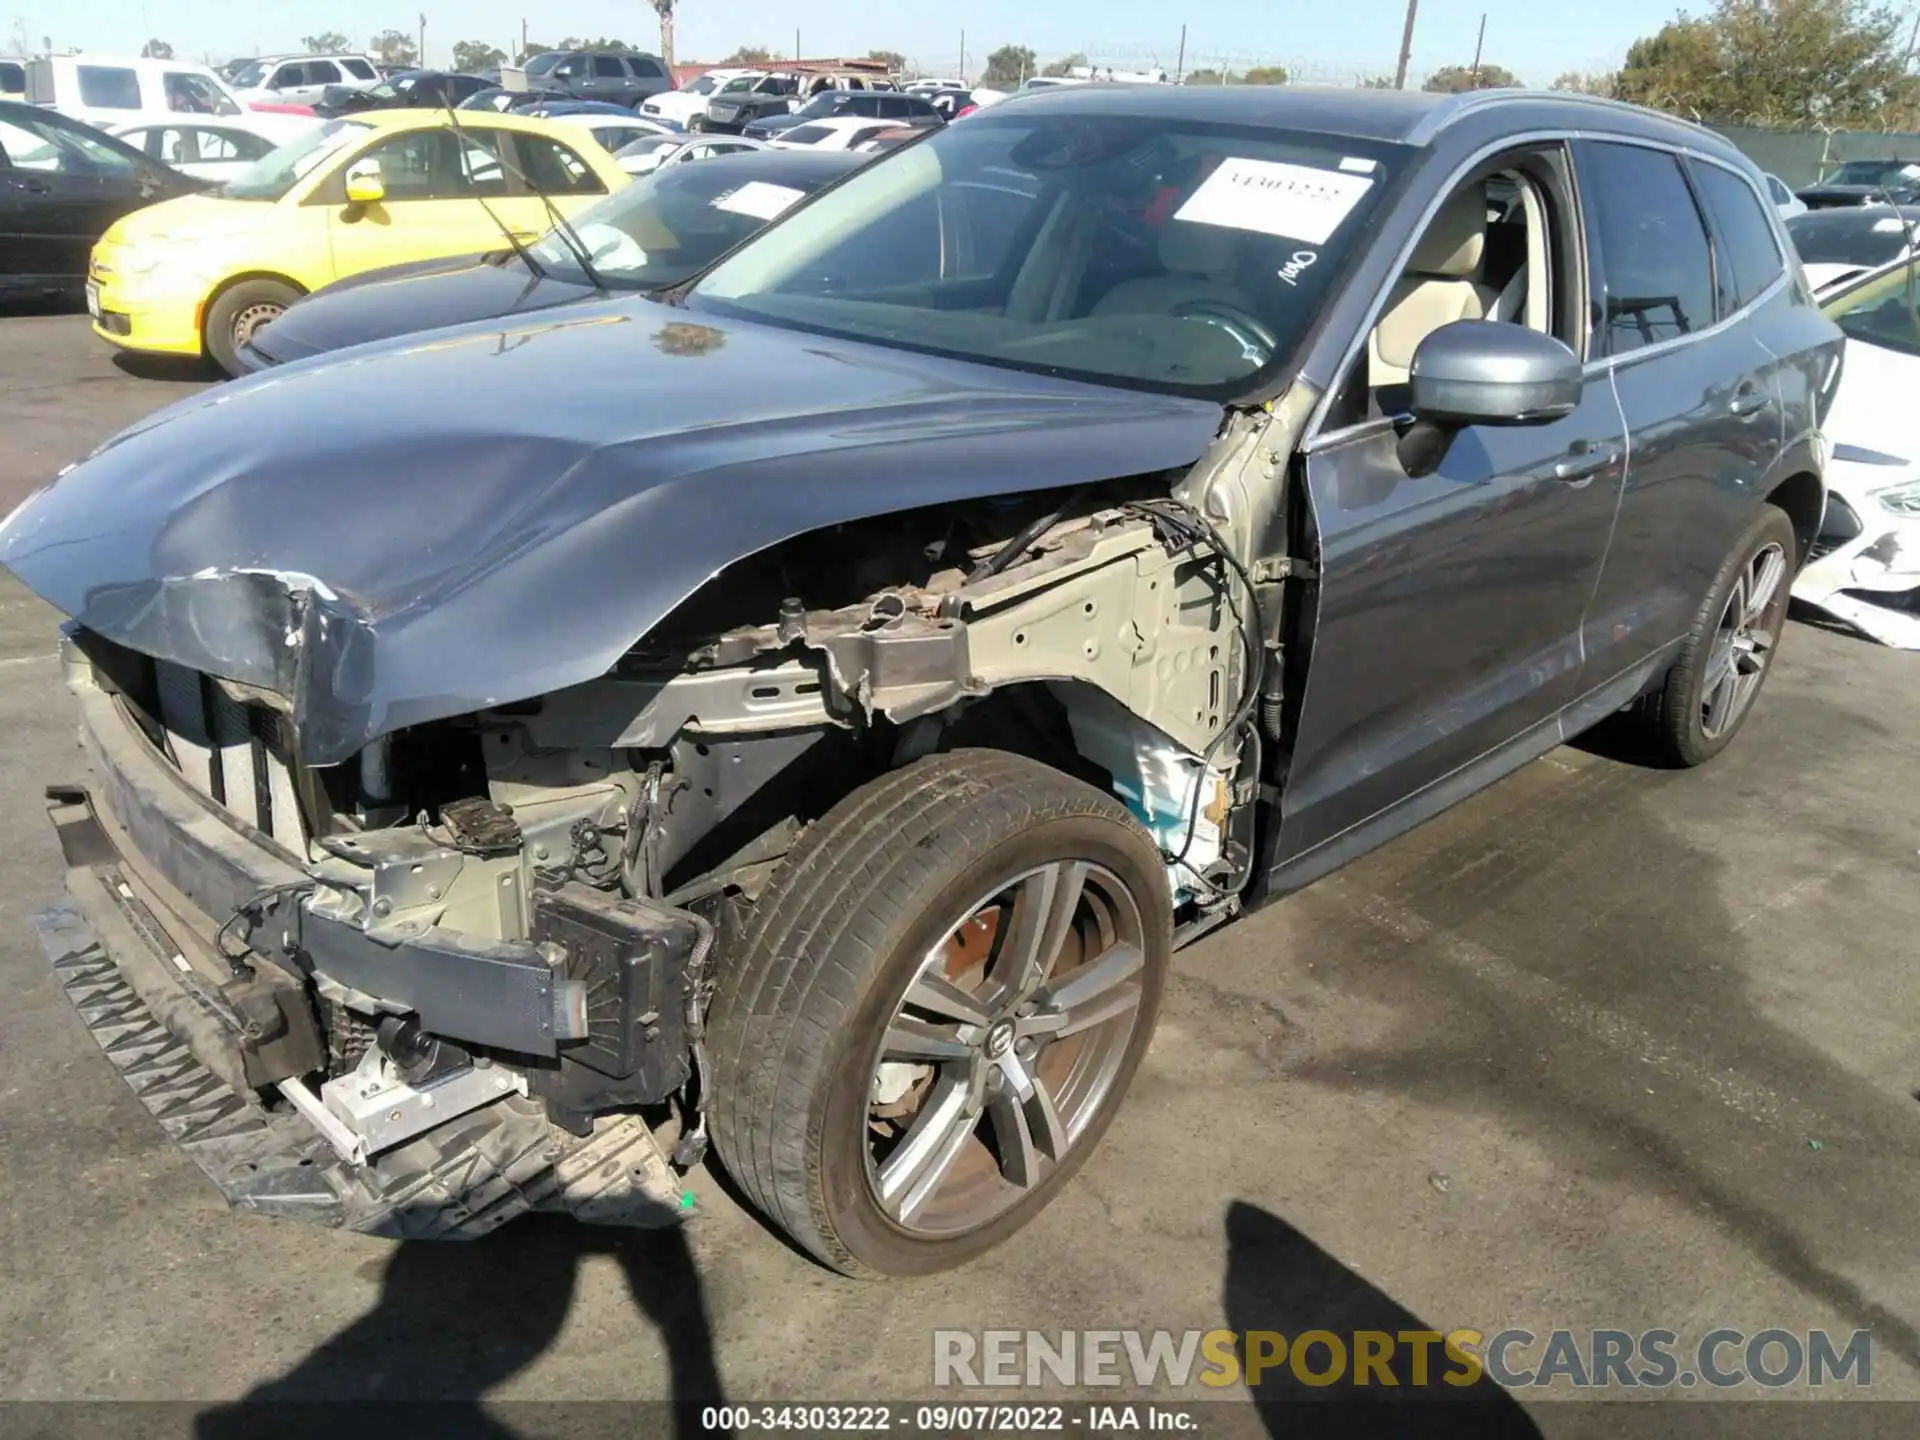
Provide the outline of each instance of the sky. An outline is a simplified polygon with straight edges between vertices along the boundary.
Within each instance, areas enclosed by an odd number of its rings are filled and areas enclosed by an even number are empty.
[[[715,61],[744,43],[790,54],[796,17],[807,56],[857,55],[876,48],[898,51],[929,72],[949,73],[957,67],[964,24],[969,72],[977,72],[987,51],[1008,42],[1034,48],[1042,62],[1079,51],[1106,65],[1175,68],[1183,19],[1187,28],[1186,66],[1285,64],[1301,79],[1339,83],[1394,68],[1406,0],[1342,0],[1334,5],[1286,0],[1220,0],[1170,8],[1135,0],[971,0],[938,10],[885,0],[843,0],[797,5],[788,0],[682,0],[676,19],[676,59]],[[618,37],[657,51],[658,23],[648,0],[382,0],[256,0],[224,5],[204,0],[0,0],[0,54],[23,31],[35,49],[49,36],[54,47],[134,54],[149,35],[165,40],[182,56],[228,58],[297,47],[301,36],[334,29],[359,45],[389,27],[414,32],[425,13],[428,63],[446,64],[452,43],[470,38],[512,49],[525,16],[532,40],[553,43],[566,35]],[[1568,5],[1545,0],[1420,0],[1411,71],[1417,75],[1450,63],[1470,63],[1481,14],[1487,15],[1485,57],[1542,86],[1567,70],[1599,70],[1616,66],[1629,43],[1672,17],[1677,0],[1626,0]]]

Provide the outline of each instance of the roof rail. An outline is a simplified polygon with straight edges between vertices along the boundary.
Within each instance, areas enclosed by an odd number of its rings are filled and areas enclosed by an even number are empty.
[[[1627,113],[1697,132],[1727,145],[1725,137],[1699,122],[1628,102],[1578,93],[1515,87],[1472,91],[1451,96],[1424,115],[1407,138],[1409,143],[1420,145],[1428,143],[1444,128],[1473,113],[1518,96],[1564,105],[1589,108],[1615,113]]]

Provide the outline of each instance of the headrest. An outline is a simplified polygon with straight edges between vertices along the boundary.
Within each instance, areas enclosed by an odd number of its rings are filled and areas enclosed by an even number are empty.
[[[1228,276],[1233,268],[1238,232],[1227,227],[1170,218],[1161,228],[1158,245],[1161,262],[1168,272],[1213,277]]]
[[[1478,273],[1483,255],[1487,221],[1487,205],[1484,187],[1475,185],[1451,197],[1440,209],[1414,249],[1408,270],[1418,274],[1450,278],[1466,278]]]

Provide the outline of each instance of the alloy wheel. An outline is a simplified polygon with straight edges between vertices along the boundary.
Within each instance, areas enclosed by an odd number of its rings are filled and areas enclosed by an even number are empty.
[[[1768,542],[1751,557],[1736,580],[1718,624],[1701,681],[1700,719],[1702,736],[1711,742],[1729,731],[1745,715],[1759,689],[1775,649],[1787,602],[1787,562],[1782,546]]]
[[[870,1069],[866,1146],[867,1175],[874,1197],[892,1222],[919,1237],[949,1236],[977,1228],[1014,1206],[1059,1165],[1111,1096],[1139,1017],[1146,950],[1141,908],[1119,877],[1097,864],[1063,860],[1018,875],[969,908],[929,952],[900,999]]]

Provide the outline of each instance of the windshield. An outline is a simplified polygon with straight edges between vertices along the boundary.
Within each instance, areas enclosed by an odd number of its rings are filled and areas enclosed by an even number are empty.
[[[1909,219],[1889,207],[1845,208],[1812,211],[1788,220],[1785,227],[1802,263],[1843,265],[1870,269],[1896,257],[1906,245],[1909,225],[1920,224],[1920,210]]]
[[[677,284],[694,274],[825,182],[819,175],[803,180],[742,180],[740,168],[721,159],[696,164],[667,166],[642,177],[579,214],[572,226],[589,253],[595,270],[611,288],[651,290]],[[558,233],[551,232],[530,249],[542,271],[587,283],[571,248]]]
[[[248,200],[277,201],[334,152],[363,138],[371,128],[362,123],[349,120],[332,120],[307,132],[249,165],[213,192],[225,198]]]
[[[1851,342],[1860,342],[1912,355],[1920,355],[1920,312],[1915,307],[1920,298],[1920,266],[1911,263],[1892,267],[1883,274],[1867,278],[1822,305],[1823,312],[1838,325]]]
[[[682,88],[684,93],[699,95],[704,95],[712,93],[717,83],[711,73],[701,76]]]
[[[566,59],[564,52],[546,52],[527,61],[524,66],[524,72],[530,76],[539,76],[545,74]]]
[[[255,60],[245,65],[231,77],[230,83],[237,89],[255,89],[262,83],[267,67],[263,62]]]
[[[1909,183],[1920,178],[1920,163],[1891,160],[1857,160],[1843,163],[1823,177],[1820,183],[1824,185],[1869,186]]]
[[[1405,147],[1304,133],[1131,116],[1024,117],[1007,113],[944,129],[857,174],[720,265],[690,292],[688,305],[784,326],[1025,369],[1226,399],[1284,361],[1306,331],[1407,154]]]

